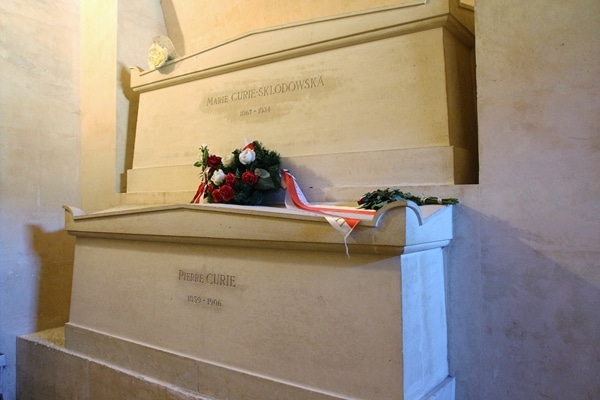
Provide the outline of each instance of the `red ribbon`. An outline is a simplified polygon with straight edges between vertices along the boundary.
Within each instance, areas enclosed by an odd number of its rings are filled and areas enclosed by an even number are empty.
[[[200,203],[203,196],[204,195],[205,183],[203,180],[200,184],[192,201],[192,203],[197,204],[199,204]]]

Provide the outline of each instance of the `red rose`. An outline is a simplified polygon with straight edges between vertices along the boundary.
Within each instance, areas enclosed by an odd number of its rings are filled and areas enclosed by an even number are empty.
[[[207,164],[213,169],[218,167],[221,163],[221,157],[214,155],[210,155],[207,159]]]
[[[223,202],[223,198],[222,197],[219,189],[214,189],[211,194],[212,198],[215,203],[219,203]]]
[[[227,202],[233,199],[234,195],[234,191],[232,187],[227,185],[224,185],[218,190],[219,192],[223,202]],[[214,197],[214,193],[213,191],[213,195]]]
[[[253,172],[249,171],[245,171],[242,175],[241,177],[242,181],[243,182],[252,186],[256,184],[257,183],[259,178],[258,175]]]
[[[209,193],[209,194],[213,192],[215,188],[213,184],[209,184],[208,186],[207,184],[206,192]]]
[[[231,172],[227,174],[225,178],[225,184],[230,186],[233,187],[237,181],[235,174],[231,173]]]

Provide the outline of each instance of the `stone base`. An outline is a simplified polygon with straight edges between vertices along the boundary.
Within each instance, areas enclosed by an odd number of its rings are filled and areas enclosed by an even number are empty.
[[[311,189],[318,188],[322,191],[332,187],[331,176],[337,176],[334,187],[357,188],[359,196],[351,200],[358,200],[364,192],[384,187],[394,187],[455,184],[475,182],[477,169],[467,167],[477,162],[476,155],[460,147],[446,146],[360,152],[360,159],[386,159],[386,168],[382,170],[379,165],[368,166],[361,162],[357,163],[357,153],[287,157],[282,158],[282,165],[289,169],[303,186],[310,201],[321,202],[326,201],[323,194]],[[186,165],[164,166],[132,169],[127,172],[128,189],[127,194],[135,194],[164,191],[174,193],[184,190],[194,190],[199,184],[199,170],[190,163]],[[314,171],[327,171],[327,175],[320,175]],[[398,171],[411,171],[408,175]],[[339,198],[332,201],[348,201]],[[192,200],[186,197],[184,203]]]
[[[95,400],[134,399],[143,400],[209,400],[209,398],[145,376],[66,349],[64,345],[64,328],[59,328],[23,336],[17,338],[17,398],[21,400],[34,400],[47,399],[60,400],[64,399]]]
[[[119,345],[123,351],[113,354],[110,363],[64,348],[64,328],[59,328],[19,337],[17,341],[18,354],[17,361],[18,379],[17,384],[18,398],[22,400],[35,399],[62,399],[99,400],[120,398],[149,400],[158,399],[193,400],[226,399],[282,399],[297,400],[343,399],[337,396],[318,392],[235,370],[152,348],[87,330],[79,330],[71,328],[71,334],[88,336],[96,345],[96,350],[101,351],[106,346]],[[425,400],[454,400],[454,378],[449,377],[420,399]],[[168,382],[180,381],[182,386]]]

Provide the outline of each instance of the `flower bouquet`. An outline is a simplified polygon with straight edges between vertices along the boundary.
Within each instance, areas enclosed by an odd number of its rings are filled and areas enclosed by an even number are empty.
[[[243,205],[257,205],[261,203],[265,194],[278,191],[281,187],[280,169],[281,165],[279,153],[266,149],[259,141],[253,141],[242,148],[235,150],[224,158],[210,153],[206,145],[201,145],[198,160],[193,165],[202,169],[201,182],[192,203],[199,203],[203,201],[210,203],[223,203]]]

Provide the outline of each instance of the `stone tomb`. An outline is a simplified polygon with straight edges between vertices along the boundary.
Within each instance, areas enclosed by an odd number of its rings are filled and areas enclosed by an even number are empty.
[[[122,209],[86,215],[78,209],[67,209],[66,228],[77,240],[70,321],[65,328],[66,349],[187,391],[217,399],[454,399],[453,379],[448,376],[443,251],[452,236],[452,208],[445,206],[416,207],[413,203],[394,203],[379,211],[371,220],[361,222],[347,239],[348,255],[341,235],[319,216],[279,208],[218,205],[181,205]]]
[[[214,154],[226,154],[244,144],[244,138],[260,141],[283,156],[285,164],[301,182],[307,182],[305,192],[310,201],[345,201],[363,193],[365,189],[404,185],[430,185],[477,183],[478,170],[473,48],[474,36],[466,26],[472,25],[473,12],[453,5],[455,1],[431,0],[252,32],[196,54],[172,61],[157,70],[131,69],[131,86],[140,96],[133,164],[127,175],[127,192],[122,196],[125,204],[156,204],[158,199],[169,202],[187,202],[198,183],[198,170],[193,166],[199,146],[206,143]]]

